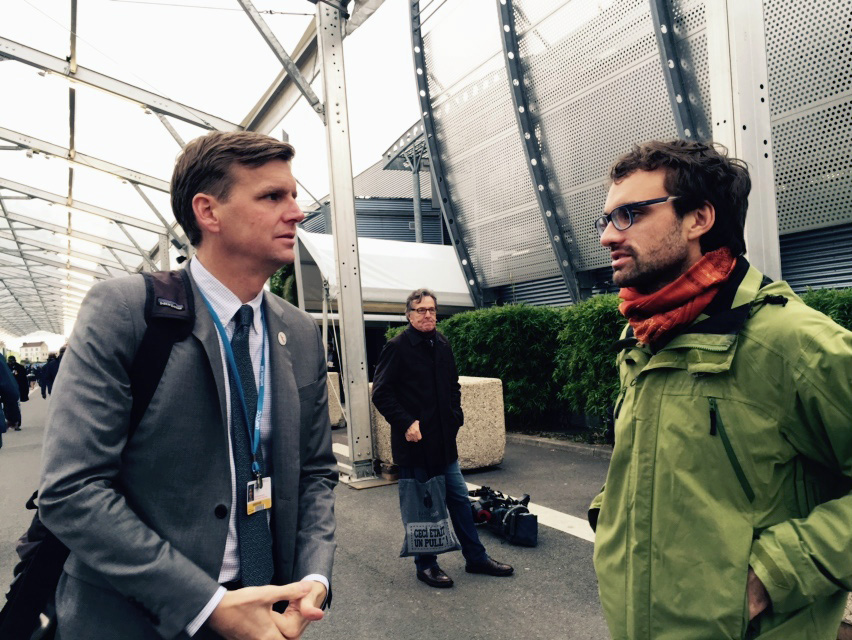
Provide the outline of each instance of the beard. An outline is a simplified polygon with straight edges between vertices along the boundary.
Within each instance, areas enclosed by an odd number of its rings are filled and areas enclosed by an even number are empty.
[[[639,256],[632,248],[619,248],[630,255],[632,261],[626,267],[613,271],[613,283],[622,288],[631,287],[643,294],[649,294],[661,289],[675,280],[690,268],[688,247],[679,234],[677,226],[657,246],[649,250],[646,255]]]

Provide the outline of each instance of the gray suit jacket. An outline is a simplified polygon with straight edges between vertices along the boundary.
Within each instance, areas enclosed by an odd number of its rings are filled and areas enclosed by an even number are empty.
[[[196,320],[193,335],[175,345],[155,395],[132,438],[128,442],[128,420],[132,400],[128,372],[145,330],[143,277],[138,275],[101,282],[91,289],[81,309],[52,394],[47,418],[40,497],[40,516],[48,528],[72,550],[57,592],[58,627],[63,640],[98,638],[146,639],[177,637],[214,595],[223,557],[232,500],[225,395],[226,382],[216,328],[195,286]],[[305,313],[268,292],[265,296],[271,379],[273,506],[271,517],[276,582],[284,585],[314,572],[331,578],[334,542],[333,490],[338,477],[332,450],[327,406],[326,363],[317,326]]]

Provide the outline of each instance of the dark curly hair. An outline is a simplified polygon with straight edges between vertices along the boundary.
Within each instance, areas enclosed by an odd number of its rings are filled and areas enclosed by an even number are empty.
[[[639,170],[648,171],[662,169],[666,170],[665,187],[669,195],[678,196],[674,203],[675,212],[680,217],[707,202],[713,205],[716,215],[714,226],[700,238],[701,252],[705,253],[727,245],[735,257],[745,253],[744,229],[751,183],[746,163],[738,159],[729,157],[727,149],[718,143],[681,140],[667,141],[650,141],[635,145],[628,153],[616,160],[610,171],[609,177],[615,184]]]

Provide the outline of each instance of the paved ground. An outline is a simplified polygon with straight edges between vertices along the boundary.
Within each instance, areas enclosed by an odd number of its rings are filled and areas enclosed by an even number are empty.
[[[539,546],[532,549],[513,546],[483,530],[482,539],[491,556],[514,565],[517,574],[507,579],[465,574],[461,553],[442,557],[441,566],[456,580],[454,589],[434,590],[415,580],[412,560],[398,558],[402,532],[395,485],[357,491],[342,484],[337,490],[338,552],[335,563],[333,607],[325,620],[312,626],[304,640],[444,639],[499,640],[521,637],[537,640],[604,640],[608,637],[598,601],[597,586],[591,562],[592,543],[548,526],[539,526]],[[583,519],[589,502],[603,483],[608,461],[569,449],[509,442],[502,465],[465,475],[469,483],[489,486],[514,495],[530,493],[534,503]],[[15,561],[14,540],[24,531],[31,515],[22,507],[37,483],[46,402],[39,396],[24,405],[24,430],[5,434],[0,459],[0,589],[5,590]],[[335,432],[336,442],[345,436],[343,432]]]

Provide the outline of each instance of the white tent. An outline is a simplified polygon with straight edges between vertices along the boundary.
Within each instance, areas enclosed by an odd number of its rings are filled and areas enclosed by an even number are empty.
[[[366,319],[371,319],[369,314],[403,314],[405,309],[405,300],[411,291],[423,287],[433,290],[436,294],[441,315],[474,308],[455,250],[450,246],[366,238],[359,238],[358,243],[363,304]],[[323,280],[327,282],[332,309],[336,309],[338,286],[332,235],[306,232],[300,228],[298,232],[299,246],[300,297],[305,309],[310,312],[322,311]]]

